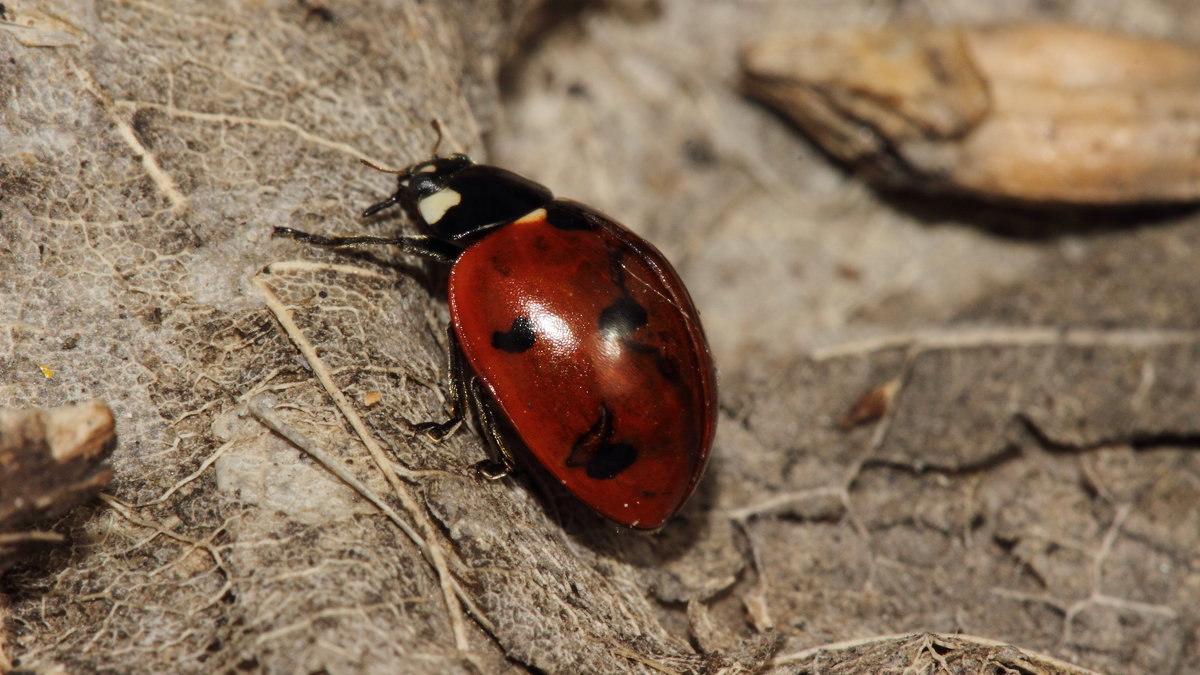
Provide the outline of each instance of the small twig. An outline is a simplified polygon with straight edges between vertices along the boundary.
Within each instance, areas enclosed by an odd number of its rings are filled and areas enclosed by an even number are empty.
[[[1163,329],[1116,329],[1110,330],[1079,328],[1035,327],[983,327],[897,333],[875,338],[840,344],[813,350],[810,357],[815,361],[823,361],[852,356],[867,355],[886,350],[907,348],[919,352],[947,349],[962,349],[986,347],[1023,347],[1056,346],[1097,347],[1109,346],[1146,347],[1176,344],[1193,344],[1200,340],[1200,331]]]
[[[269,395],[260,395],[251,400],[248,407],[249,412],[265,426],[302,450],[374,505],[424,551],[427,547],[427,542],[380,497],[365,484],[360,481],[336,459],[308,439],[280,420],[273,410],[275,402]]]

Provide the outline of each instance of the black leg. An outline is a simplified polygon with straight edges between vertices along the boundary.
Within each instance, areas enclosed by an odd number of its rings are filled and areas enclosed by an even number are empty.
[[[453,327],[447,326],[449,417],[446,421],[414,424],[412,430],[424,433],[436,441],[441,441],[462,425],[467,414],[474,414],[480,425],[484,438],[494,457],[479,462],[474,465],[477,472],[489,479],[499,479],[511,473],[513,469],[512,453],[497,423],[494,411],[481,382],[469,372]]]
[[[441,441],[461,425],[467,412],[468,402],[466,392],[468,373],[453,327],[447,325],[447,368],[450,418],[443,422],[426,422],[413,425],[413,430],[427,434],[434,441]]]
[[[396,246],[406,253],[426,257],[445,264],[452,264],[457,257],[457,249],[442,241],[426,235],[404,235],[396,237],[346,236],[328,237],[309,233],[287,227],[274,227],[275,236],[282,236],[313,245],[332,247],[342,247],[368,245]]]
[[[480,424],[481,430],[493,453],[494,457],[475,463],[474,468],[478,473],[491,480],[500,479],[512,473],[514,469],[513,453],[505,436],[497,422],[492,402],[482,388],[482,383],[475,377],[470,384],[468,393],[472,407]]]

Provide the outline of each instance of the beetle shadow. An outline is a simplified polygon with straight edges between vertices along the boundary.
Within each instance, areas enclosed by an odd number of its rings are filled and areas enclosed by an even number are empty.
[[[1051,241],[1067,237],[1095,236],[1169,224],[1200,210],[1200,203],[1153,203],[1118,205],[1099,205],[1041,204],[993,200],[964,194],[930,193],[876,187],[875,192],[882,204],[927,226],[967,225],[1002,238],[1035,242]]]

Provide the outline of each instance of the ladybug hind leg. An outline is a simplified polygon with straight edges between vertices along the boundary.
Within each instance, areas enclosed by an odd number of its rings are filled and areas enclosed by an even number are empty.
[[[450,415],[447,420],[439,422],[431,421],[412,425],[413,430],[427,435],[433,440],[440,442],[458,428],[463,423],[469,403],[467,393],[469,375],[453,327],[447,326],[447,352],[448,406]]]
[[[481,431],[492,453],[492,457],[476,463],[474,467],[477,472],[491,480],[500,479],[512,473],[514,469],[513,455],[508,439],[497,421],[494,407],[481,382],[472,376],[468,392],[472,409],[480,425]]]

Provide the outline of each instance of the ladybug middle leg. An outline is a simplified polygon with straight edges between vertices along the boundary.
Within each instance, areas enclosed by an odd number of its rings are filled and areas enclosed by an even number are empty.
[[[453,326],[447,326],[447,336],[448,406],[450,415],[447,420],[439,422],[425,422],[412,425],[412,430],[424,433],[432,439],[439,442],[459,428],[469,414],[473,414],[480,426],[493,457],[475,463],[474,469],[488,479],[498,479],[509,475],[513,469],[512,453],[507,440],[499,427],[491,402],[480,381],[472,374],[467,366]]]
[[[467,391],[469,377],[453,326],[447,326],[447,373],[449,396],[447,404],[450,415],[448,419],[441,422],[430,421],[411,425],[413,430],[427,435],[433,440],[440,442],[458,428],[465,419],[469,402]]]

